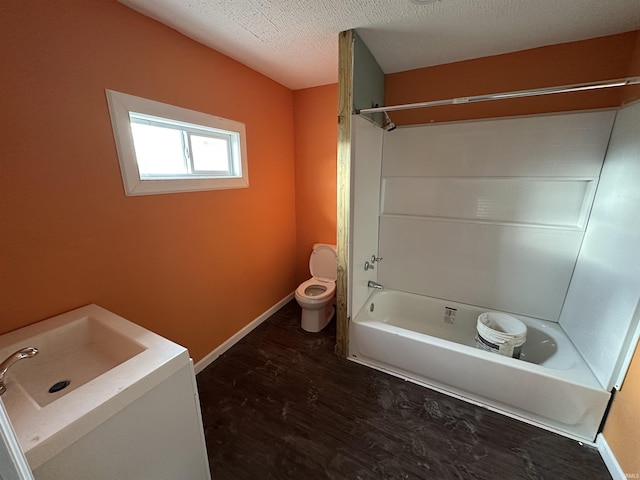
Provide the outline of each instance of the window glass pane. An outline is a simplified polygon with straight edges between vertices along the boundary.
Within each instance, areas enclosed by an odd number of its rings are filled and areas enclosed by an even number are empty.
[[[189,173],[185,160],[182,139],[182,134],[179,130],[135,123],[131,122],[131,126],[137,162],[141,176],[158,175],[181,175]]]
[[[126,195],[137,195],[237,188],[247,188],[249,184],[246,152],[245,127],[243,123],[111,90],[107,90],[107,97]]]
[[[194,135],[190,135],[191,145],[191,150],[193,158],[193,165],[194,171],[218,171],[230,173],[229,156],[229,143],[227,138],[209,137]]]

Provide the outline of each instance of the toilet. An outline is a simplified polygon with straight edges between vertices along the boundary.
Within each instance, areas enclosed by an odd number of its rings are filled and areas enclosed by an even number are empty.
[[[309,332],[319,332],[329,323],[335,311],[334,301],[337,275],[337,247],[333,245],[318,243],[313,246],[309,263],[310,271],[312,278],[302,283],[295,291],[295,297],[302,310],[301,328]]]

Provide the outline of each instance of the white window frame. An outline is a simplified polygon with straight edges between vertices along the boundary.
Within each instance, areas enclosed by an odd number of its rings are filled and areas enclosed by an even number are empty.
[[[132,196],[196,191],[245,188],[249,187],[246,142],[246,131],[244,123],[151,100],[107,89],[106,93],[114,136],[126,195]],[[196,173],[172,177],[158,177],[141,176],[137,163],[129,113],[148,115],[195,126],[201,126],[239,134],[238,148],[233,149],[236,174],[231,176],[206,176]]]

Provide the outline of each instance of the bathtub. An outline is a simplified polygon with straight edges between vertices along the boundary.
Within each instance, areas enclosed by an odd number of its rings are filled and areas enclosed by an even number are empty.
[[[487,309],[397,291],[385,290],[374,292],[350,324],[349,359],[372,367],[571,438],[590,443],[594,441],[609,401],[610,393],[603,388],[566,335],[557,323],[515,315],[528,326],[527,337],[519,360],[476,348],[475,336],[477,316]]]

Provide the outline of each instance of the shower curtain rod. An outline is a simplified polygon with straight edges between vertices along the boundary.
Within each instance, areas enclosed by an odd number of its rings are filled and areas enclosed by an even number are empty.
[[[574,92],[640,84],[640,76],[600,81],[528,90],[515,91],[502,93],[488,94],[481,95],[415,103],[382,107],[377,107],[355,110],[355,114],[386,112],[429,107],[480,102],[505,99]]]

